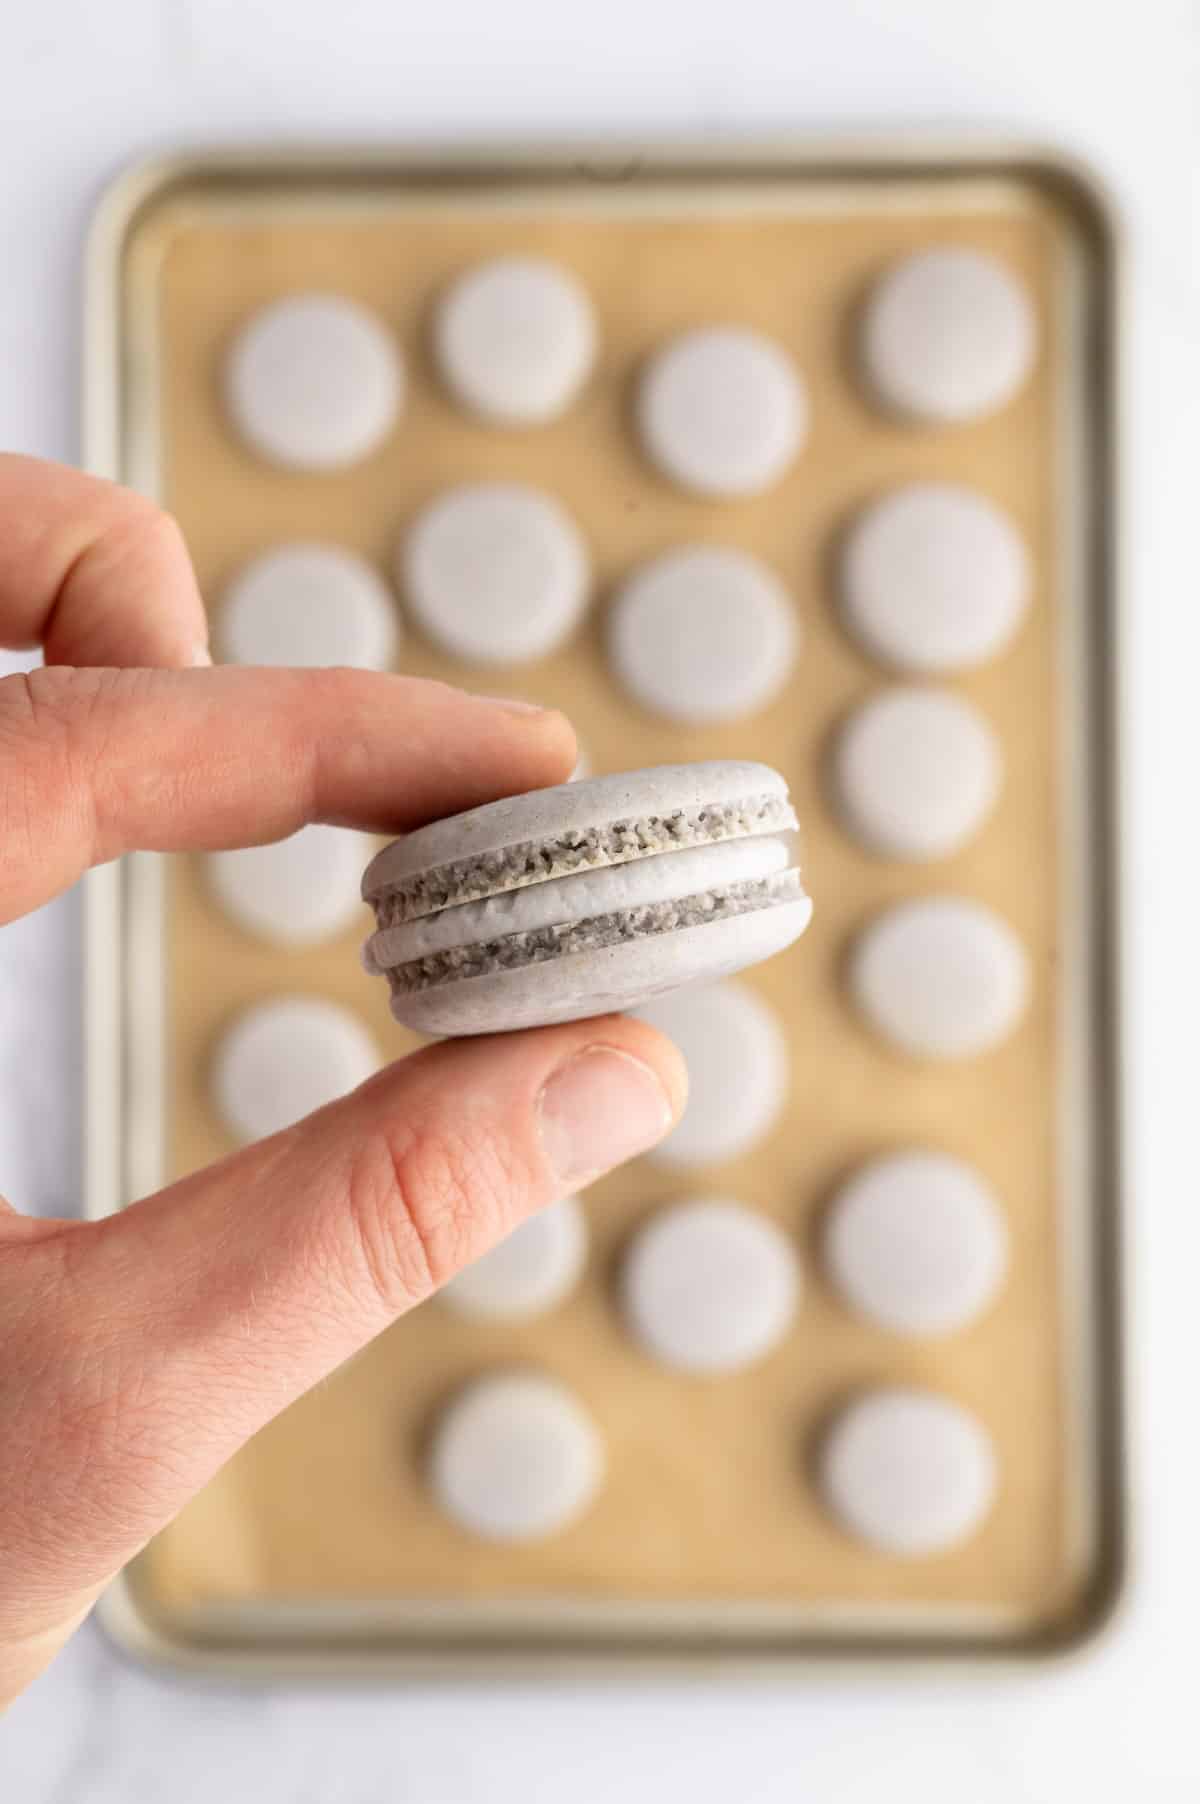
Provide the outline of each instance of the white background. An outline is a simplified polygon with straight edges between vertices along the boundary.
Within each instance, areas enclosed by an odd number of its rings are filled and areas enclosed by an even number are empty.
[[[202,1688],[151,1678],[123,1664],[90,1629],[0,1725],[0,1795],[15,1804],[265,1799],[270,1804],[451,1804],[669,1799],[708,1804],[1044,1804],[1191,1804],[1199,1797],[1200,1419],[1200,1197],[1197,1186],[1197,773],[1200,769],[1200,600],[1195,551],[1200,505],[1200,217],[1200,10],[1165,0],[1004,0],[822,0],[609,0],[590,8],[564,0],[335,0],[8,0],[0,57],[0,442],[66,459],[76,455],[78,273],[82,230],[98,189],[117,167],[149,149],[222,140],[592,132],[633,135],[850,125],[1014,127],[1079,150],[1107,175],[1127,214],[1132,265],[1127,423],[1130,545],[1126,674],[1135,1425],[1140,1514],[1138,1587],[1118,1630],[1099,1649],[1061,1670],[1011,1675],[813,1674],[772,1687],[724,1684],[352,1692]],[[0,934],[0,1176],[16,1201],[45,1211],[71,1208],[77,1190],[77,919],[72,899]]]

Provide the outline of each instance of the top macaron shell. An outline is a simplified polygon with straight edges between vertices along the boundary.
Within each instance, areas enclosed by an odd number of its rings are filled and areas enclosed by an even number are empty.
[[[234,662],[253,665],[320,668],[340,665],[385,670],[395,657],[399,633],[396,607],[380,574],[365,560],[339,545],[315,541],[292,541],[270,547],[237,571],[223,594],[219,624],[221,650]]]
[[[830,777],[834,800],[846,828],[866,851],[888,858],[925,861],[952,856],[977,832],[995,804],[1001,783],[1002,757],[999,739],[979,710],[955,692],[935,686],[896,686],[873,695],[844,720],[831,749]]]
[[[433,320],[433,349],[442,379],[459,404],[486,423],[519,427],[542,425],[559,416],[569,407],[589,375],[596,353],[597,329],[588,295],[567,271],[543,258],[510,256],[493,259],[466,270],[440,299]]]
[[[399,349],[380,321],[365,308],[341,294],[293,294],[267,305],[242,325],[230,348],[225,370],[225,394],[230,416],[241,437],[264,459],[296,471],[328,471],[349,467],[376,451],[393,428],[404,402],[405,380]]]
[[[300,948],[327,942],[361,917],[361,904],[356,885],[366,838],[347,828],[311,822],[284,840],[205,854],[203,864],[207,884],[229,919],[242,931],[276,947]]]
[[[684,1117],[650,1155],[654,1163],[668,1169],[689,1171],[735,1159],[752,1150],[771,1132],[786,1105],[789,1081],[787,1044],[780,1021],[764,999],[742,982],[729,981],[680,989],[638,1011],[641,1018],[670,1038],[684,1055],[690,1077]]]
[[[790,597],[769,567],[735,547],[700,544],[679,547],[633,569],[614,599],[608,626],[608,650],[614,672],[633,699],[650,712],[684,725],[704,725],[741,719],[769,705],[790,679],[800,638]]]
[[[787,805],[788,786],[782,775],[767,765],[747,760],[709,760],[610,774],[505,798],[427,825],[384,848],[367,866],[362,885],[363,898],[371,901],[389,887],[436,870],[440,866],[478,858],[542,840],[553,840],[617,822],[669,817],[680,812],[762,798]],[[642,856],[642,850],[631,843],[626,857]]]
[[[530,1542],[562,1531],[590,1505],[602,1482],[606,1463],[603,1438],[580,1401],[559,1381],[538,1371],[517,1369],[477,1377],[448,1401],[433,1426],[428,1453],[428,1479],[434,1499],[449,1520],[475,1538],[498,1543]]]
[[[487,1252],[457,1273],[436,1293],[441,1307],[450,1309],[466,1320],[515,1322],[534,1318],[559,1305],[578,1283],[586,1263],[588,1243],[587,1221],[578,1196],[568,1196],[534,1212]]]
[[[643,445],[652,463],[679,487],[706,497],[732,499],[761,493],[783,476],[804,443],[808,425],[808,402],[805,387],[784,350],[762,334],[741,326],[716,325],[683,332],[664,345],[650,360],[642,374],[636,397],[636,418]]]
[[[911,421],[934,424],[965,424],[994,413],[1015,397],[1031,370],[1036,350],[1036,325],[1029,297],[1015,275],[994,257],[974,249],[942,245],[906,257],[884,272],[868,300],[863,322],[861,347],[866,376],[876,397],[886,408]]]
[[[844,623],[864,650],[884,664],[916,674],[948,674],[978,668],[1003,653],[1020,627],[1030,602],[1031,574],[1028,550],[1012,520],[985,495],[963,485],[944,482],[914,482],[893,488],[867,504],[850,523],[841,546],[840,585]]]
[[[996,1049],[1017,1027],[1029,1006],[1033,970],[1027,949],[1007,921],[984,904],[966,896],[942,893],[915,897],[886,906],[861,931],[851,953],[848,972],[851,994],[865,1022],[894,1049],[910,1057],[951,1060],[976,1057]]]
[[[572,520],[554,497],[524,483],[483,482],[454,485],[435,497],[411,524],[398,549],[398,575],[411,615],[429,639],[462,661],[491,665],[533,662],[554,652],[580,623],[587,605],[590,570],[587,550]]]
[[[732,1199],[708,1196],[683,1200],[660,1210],[637,1230],[627,1251],[621,1271],[620,1294],[627,1326],[644,1351],[671,1370],[695,1376],[716,1376],[738,1372],[772,1353],[788,1333],[796,1312],[801,1288],[798,1264],[788,1238],[773,1219]]]

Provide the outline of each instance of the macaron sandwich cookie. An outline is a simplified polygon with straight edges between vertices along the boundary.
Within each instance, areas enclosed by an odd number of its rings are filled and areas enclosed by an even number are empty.
[[[505,799],[429,825],[381,850],[364,873],[363,894],[378,922],[363,951],[366,968],[389,978],[393,1016],[416,1030],[447,1036],[514,1030],[632,1008],[684,984],[725,976],[784,949],[803,933],[811,915],[792,840],[797,824],[783,777],[763,764],[715,760],[603,776]]]

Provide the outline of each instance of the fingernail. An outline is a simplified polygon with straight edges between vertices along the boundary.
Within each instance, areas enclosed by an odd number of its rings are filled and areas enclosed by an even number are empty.
[[[541,1093],[538,1104],[541,1138],[549,1161],[561,1183],[577,1183],[609,1169],[655,1145],[673,1126],[673,1113],[666,1090],[652,1068],[639,1059],[610,1047],[592,1047],[573,1056],[550,1077]]]
[[[192,652],[190,662],[192,667],[211,667],[213,662],[208,646],[200,644],[195,646]]]
[[[475,698],[488,704],[519,715],[527,715],[546,711],[542,705],[517,698],[482,695]]]

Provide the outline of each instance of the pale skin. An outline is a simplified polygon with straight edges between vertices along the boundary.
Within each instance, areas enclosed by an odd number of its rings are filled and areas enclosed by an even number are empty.
[[[100,1223],[26,1218],[0,1199],[0,1708],[42,1670],[83,1618],[106,1582],[261,1425],[526,1216],[664,1136],[681,1114],[687,1079],[676,1050],[642,1022],[610,1017],[517,1034],[443,1043],[392,1064],[351,1096]],[[51,464],[0,455],[0,645],[44,647],[46,670],[0,680],[0,923],[21,916],[124,850],[218,849],[277,839],[314,820],[396,832],[499,796],[566,779],[576,754],[565,719],[392,674],[209,668],[205,613],[182,538],[171,520],[130,492]]]

